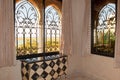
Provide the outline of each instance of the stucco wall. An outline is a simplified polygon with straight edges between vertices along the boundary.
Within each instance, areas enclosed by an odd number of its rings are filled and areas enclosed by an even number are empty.
[[[20,72],[21,68],[20,61],[16,61],[16,64],[14,66],[10,67],[6,67],[0,68],[0,80],[22,80],[21,75],[21,70]]]
[[[14,29],[13,22],[14,24],[13,12],[14,8],[13,10],[13,0],[0,0],[0,31],[1,29],[0,34],[0,55],[1,53],[0,58],[1,65],[4,66],[8,63],[11,63],[9,64],[7,65],[11,65],[13,63],[12,60],[14,56]],[[21,77],[20,66],[21,68],[20,63],[19,61],[16,61],[16,64],[14,66],[10,67],[3,67],[1,68],[0,66],[0,80],[22,80]],[[3,65],[2,64],[3,62]]]
[[[69,56],[68,63],[69,67],[68,72],[69,75],[76,75],[74,74],[80,75],[89,76],[87,77],[93,78],[96,80],[95,78],[98,78],[98,80],[116,80],[120,80],[120,68],[117,68],[115,62],[114,58],[108,57],[97,55],[91,54],[90,52],[90,55],[83,57],[80,56],[81,52],[79,47],[76,48],[76,53],[73,53],[73,54]],[[73,41],[75,41],[72,43],[77,44],[72,46],[76,46],[81,45],[76,43],[80,40],[80,35],[77,35],[81,33],[80,30],[81,25],[84,29],[85,26],[83,25],[84,23],[83,18],[84,20],[85,8],[85,7],[89,5],[90,1],[91,0],[72,0],[73,20],[73,24],[74,22],[73,27],[74,27],[73,30],[73,39],[74,37]],[[87,17],[88,20],[90,16],[90,15],[86,15]],[[90,27],[90,23],[89,22],[88,27]],[[90,11],[90,7],[88,7],[89,9]],[[84,3],[86,2],[87,4]],[[89,44],[88,47],[89,49]]]
[[[77,75],[83,75],[87,77],[96,78],[100,79],[101,80],[120,80],[120,69],[116,68],[114,60],[114,58],[105,57],[96,55],[91,54],[93,55],[91,55],[86,57],[82,57],[78,54],[71,54],[73,55],[69,56],[68,61],[69,59],[68,66],[68,75],[75,75],[77,72]],[[21,70],[20,72],[21,68],[20,61],[16,61],[16,65],[11,67],[8,67],[0,68],[0,80],[22,80],[21,77]]]
[[[75,54],[69,57],[69,64],[68,62],[69,66],[69,72],[68,70],[69,75],[73,75],[77,73],[77,75],[85,75],[83,76],[94,78],[92,79],[97,78],[99,80],[120,80],[120,69],[115,66],[115,62],[113,58],[106,57],[95,55],[91,55],[86,57],[82,57],[78,54]]]

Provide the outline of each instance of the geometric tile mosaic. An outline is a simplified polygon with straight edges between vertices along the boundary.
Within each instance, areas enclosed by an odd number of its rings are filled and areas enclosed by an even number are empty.
[[[54,80],[58,78],[60,76],[65,74],[66,76],[67,72],[66,74],[67,66],[67,56],[61,56],[58,58],[47,60],[43,60],[35,62],[30,62],[22,61],[21,67],[22,79],[23,80]]]

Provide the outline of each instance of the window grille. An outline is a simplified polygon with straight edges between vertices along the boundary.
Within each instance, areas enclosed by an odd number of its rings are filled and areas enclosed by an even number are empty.
[[[60,42],[61,30],[61,22],[59,13],[56,11],[54,7],[50,6],[48,6],[45,11],[45,44],[46,42],[45,47],[45,51],[48,52],[59,51]]]
[[[44,5],[42,7],[38,7],[34,5],[30,2],[27,0],[22,0],[18,2],[17,2],[15,6],[15,42],[17,54],[17,56],[33,55],[42,54],[54,52],[59,52],[60,41],[61,33],[61,16],[59,10],[56,9],[53,5],[45,6],[44,2],[40,4]],[[43,17],[44,16],[46,17]]]
[[[93,54],[97,54],[107,56],[113,57],[114,55],[115,39],[115,35],[116,19],[116,4],[114,3],[109,3],[107,4],[101,8],[99,12],[94,13],[93,12],[95,12],[95,8],[92,9],[94,9],[92,13],[92,15],[91,19],[93,19],[92,22],[92,50],[91,50]],[[97,16],[94,15],[96,14]],[[95,7],[95,5],[93,6]]]

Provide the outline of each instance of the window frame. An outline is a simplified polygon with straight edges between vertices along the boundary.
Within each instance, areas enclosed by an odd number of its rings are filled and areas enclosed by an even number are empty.
[[[45,10],[47,6],[46,6],[46,0],[42,0],[42,3],[41,3],[43,5],[43,8],[42,8],[43,10],[42,11],[43,11],[43,14],[42,17],[43,19],[42,19],[42,25],[43,25],[43,43],[42,43],[43,44],[43,52],[42,53],[37,53],[37,54],[30,54],[31,55],[27,54],[27,55],[20,55],[18,56],[16,55],[16,58],[17,60],[20,60],[20,59],[28,59],[28,58],[43,57],[43,59],[45,59],[45,56],[51,56],[51,55],[56,55],[59,54],[59,51],[54,51],[54,52],[45,52],[45,45],[46,43],[45,43]],[[14,12],[15,12],[15,4],[16,4],[16,0],[14,0]],[[59,2],[61,2],[62,3],[62,0],[59,0]],[[15,15],[14,15],[14,20],[15,20]],[[14,25],[15,25],[15,22],[14,22]],[[36,2],[35,3],[36,3]],[[52,5],[52,4],[51,4]],[[62,7],[62,6],[61,7]],[[17,52],[17,51],[16,51]],[[17,54],[17,53],[16,54]]]
[[[114,58],[115,55],[114,54],[115,53],[115,45],[114,45],[114,49],[113,50],[114,52],[111,54],[109,52],[103,52],[103,51],[102,52],[96,52],[96,51],[94,51],[94,28],[95,26],[94,26],[94,22],[95,20],[94,19],[95,17],[94,17],[94,2],[95,0],[91,0],[91,54],[100,55],[101,56],[111,57]],[[116,13],[115,13],[115,21],[116,21],[116,23],[115,23],[115,30],[116,30],[116,27],[117,27],[117,0],[115,0],[115,3],[114,4],[115,4],[115,11],[116,11]],[[105,5],[104,6],[103,5],[101,9],[104,7]],[[109,3],[112,3],[112,2],[109,2]],[[107,2],[106,5],[108,4]],[[101,10],[99,12],[100,12]],[[93,17],[94,17],[94,18]],[[115,31],[116,32],[116,31]]]

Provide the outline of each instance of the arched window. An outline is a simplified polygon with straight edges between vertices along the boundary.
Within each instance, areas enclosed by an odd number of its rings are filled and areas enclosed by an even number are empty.
[[[57,10],[61,7],[58,8],[54,3],[54,7],[52,3],[48,5],[47,1],[46,0],[47,5],[44,4],[43,0],[40,0],[40,2],[41,3],[37,4],[38,2],[33,0],[29,1],[30,0],[19,0],[16,2],[15,11],[15,34],[16,42],[15,40],[16,46],[17,57],[21,58],[22,56],[26,58],[29,57],[36,57],[40,55],[38,54],[43,54],[51,52],[54,53],[58,53],[59,51],[60,40],[61,32],[61,17],[60,10]],[[57,4],[59,4],[61,3],[59,0]]]
[[[60,40],[61,32],[61,19],[60,15],[56,9],[52,6],[48,6],[45,10],[45,43],[46,41],[45,47],[46,45],[45,50],[46,52],[50,52],[59,51]]]
[[[96,12],[96,14],[97,16],[92,19],[94,19],[92,23],[92,51],[91,49],[92,53],[108,56],[113,57],[114,55],[115,39],[115,35],[116,19],[116,4],[114,3],[109,3],[105,5],[99,10],[98,8],[99,12]]]
[[[104,49],[110,47],[111,49],[108,49],[108,52],[109,50],[112,54],[113,53],[113,49],[112,49],[114,47],[115,37],[115,22],[116,24],[115,17],[115,4],[109,4],[111,3],[108,4],[102,8],[102,9],[99,14],[99,17],[97,29],[97,37],[96,42],[99,47],[101,45],[105,47]]]
[[[37,53],[41,51],[39,45],[42,44],[38,42],[40,42],[40,28],[39,21],[40,17],[38,12],[34,6],[29,2],[26,0],[24,1],[22,1],[17,4],[16,3],[15,18],[15,28],[16,34],[15,38],[16,36],[16,41],[17,55],[23,55]]]

